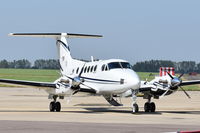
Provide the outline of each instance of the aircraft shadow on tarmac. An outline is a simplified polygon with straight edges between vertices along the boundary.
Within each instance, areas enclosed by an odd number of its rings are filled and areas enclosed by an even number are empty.
[[[131,114],[131,110],[121,110],[106,108],[83,108],[86,110],[78,111],[67,111],[65,110],[61,112],[66,113],[79,113],[94,114],[110,113],[118,113]],[[164,111],[150,112],[138,111],[140,112],[136,113],[136,115],[161,115],[166,113],[171,114],[193,114],[200,115],[200,111]]]
[[[108,113],[121,113],[128,114],[126,113],[130,114],[131,113],[131,109],[125,108],[119,107],[121,108],[111,107],[85,107],[81,109],[85,109],[83,110],[79,110],[81,111],[74,110],[74,111],[70,108],[69,112],[66,107],[63,111],[59,112],[60,113],[88,113],[86,114],[91,113],[91,114]],[[161,115],[166,113],[171,114],[193,114],[200,115],[200,111],[165,111],[149,112],[145,112],[142,110],[135,114],[144,115]],[[34,113],[41,112],[50,112],[47,110],[0,110],[0,112],[23,112],[21,113],[28,112],[36,112]]]
[[[96,113],[94,114],[99,113],[125,113],[125,114],[129,113],[129,114],[131,113],[131,109],[124,108],[126,109],[120,108],[120,110],[116,108],[108,107],[85,107],[87,108],[82,108],[86,110],[78,111],[62,111],[64,112],[79,113],[93,113],[91,114]],[[165,113],[174,114],[195,114],[200,115],[200,111],[165,111],[149,112],[145,112],[142,110],[137,113],[135,114],[146,115],[161,115]]]

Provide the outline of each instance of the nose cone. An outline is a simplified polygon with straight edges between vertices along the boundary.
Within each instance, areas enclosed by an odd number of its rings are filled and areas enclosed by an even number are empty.
[[[173,87],[178,86],[180,85],[182,81],[178,78],[173,78],[175,79],[172,79],[171,83]]]
[[[128,84],[129,84],[131,89],[136,90],[134,89],[139,89],[141,80],[140,79],[136,72],[132,71],[129,75],[127,79]]]

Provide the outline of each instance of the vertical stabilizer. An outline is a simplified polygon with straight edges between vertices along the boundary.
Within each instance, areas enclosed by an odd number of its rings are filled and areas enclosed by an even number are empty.
[[[72,58],[70,53],[70,49],[66,39],[64,36],[59,36],[61,37],[57,38],[56,45],[57,45],[58,53],[59,61],[60,69],[62,74],[69,74],[71,72],[71,68]]]

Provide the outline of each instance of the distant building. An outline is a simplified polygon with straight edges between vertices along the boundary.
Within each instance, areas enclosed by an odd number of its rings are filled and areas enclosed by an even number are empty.
[[[192,76],[197,76],[198,73],[196,72],[190,72],[189,75]]]

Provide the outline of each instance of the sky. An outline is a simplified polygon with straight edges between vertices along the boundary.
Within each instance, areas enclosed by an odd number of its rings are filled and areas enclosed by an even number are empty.
[[[156,60],[189,61],[193,61],[200,62],[200,1],[196,0],[122,0],[55,0],[18,0],[16,1],[10,0],[1,1],[0,8],[0,60],[5,59],[11,61],[21,59],[27,59],[31,61],[38,59],[57,59],[57,51],[54,39],[45,38],[9,37],[8,34],[12,32],[21,33],[28,32],[26,33],[63,32],[73,33],[96,34],[103,35],[103,38],[81,38],[68,39],[68,40],[73,58],[88,59],[92,56],[97,59],[112,59],[110,58],[124,59],[132,63],[153,59]]]

